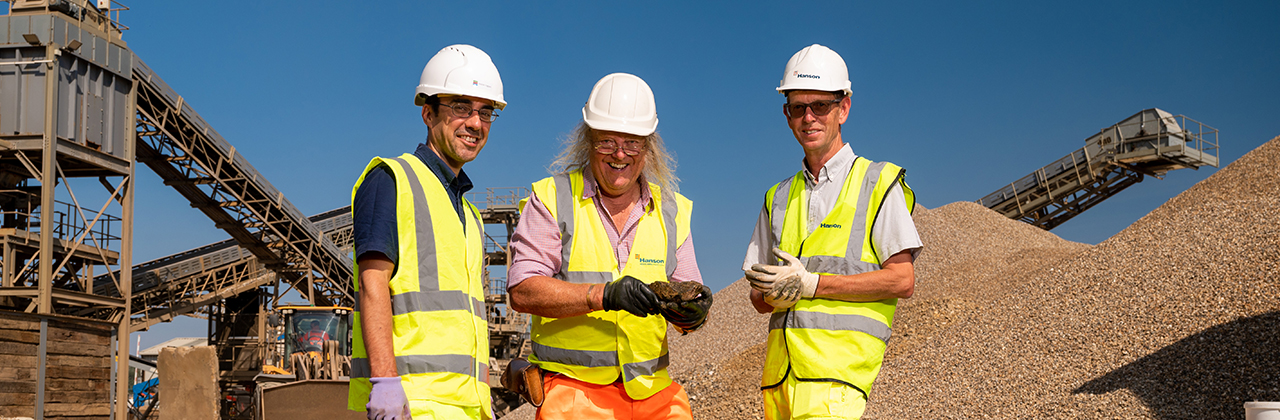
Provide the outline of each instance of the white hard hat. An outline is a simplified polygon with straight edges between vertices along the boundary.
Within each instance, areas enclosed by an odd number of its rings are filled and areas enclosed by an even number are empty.
[[[424,67],[419,84],[415,91],[415,104],[419,106],[425,105],[427,97],[442,94],[470,96],[494,101],[497,109],[502,110],[506,104],[503,97],[503,87],[500,76],[489,55],[477,48],[469,45],[458,44],[446,47],[438,52]]]
[[[839,54],[824,46],[818,44],[814,44],[799,51],[792,56],[786,65],[780,85],[776,90],[781,93],[793,90],[842,91],[846,96],[852,94],[846,63]]]
[[[592,129],[619,132],[642,136],[648,136],[655,131],[658,123],[654,95],[648,84],[635,75],[623,73],[614,73],[606,76],[596,83],[582,112],[585,123]]]

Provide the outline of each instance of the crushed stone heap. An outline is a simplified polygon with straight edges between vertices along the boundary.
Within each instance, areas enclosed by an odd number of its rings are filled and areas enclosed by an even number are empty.
[[[1067,258],[1011,275],[1013,286],[979,310],[964,315],[952,325],[912,347],[896,348],[873,392],[871,418],[1155,418],[1240,419],[1246,400],[1280,401],[1280,226],[1280,137],[1267,143],[1172,199],[1105,242]],[[927,283],[929,289],[951,289],[951,285]],[[909,311],[904,321],[919,320],[917,311]],[[940,294],[961,295],[959,290]]]

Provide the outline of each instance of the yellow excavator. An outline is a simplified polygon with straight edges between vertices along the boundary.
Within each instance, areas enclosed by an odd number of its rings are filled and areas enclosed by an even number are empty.
[[[350,375],[351,320],[352,307],[281,306],[268,316],[268,325],[276,339],[268,345],[262,368],[263,373],[281,375],[294,375],[297,380],[318,379],[337,379]]]
[[[352,337],[351,322],[352,308],[332,306],[328,307],[291,305],[277,307],[266,316],[266,343],[262,358],[262,372],[255,377],[252,392],[252,404],[240,418],[256,420],[290,418],[320,418],[346,420],[364,419],[364,413],[346,410],[347,393],[351,365],[350,356]]]

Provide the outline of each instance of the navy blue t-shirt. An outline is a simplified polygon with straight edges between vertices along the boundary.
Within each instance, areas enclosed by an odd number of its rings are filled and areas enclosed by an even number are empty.
[[[398,265],[398,231],[396,211],[396,184],[394,176],[389,168],[382,166],[368,173],[356,192],[353,202],[353,227],[354,251],[357,261],[368,252],[379,252]],[[461,171],[455,176],[452,170],[426,143],[421,143],[413,153],[436,175],[445,189],[460,220],[465,224],[462,196],[474,186],[465,171]]]

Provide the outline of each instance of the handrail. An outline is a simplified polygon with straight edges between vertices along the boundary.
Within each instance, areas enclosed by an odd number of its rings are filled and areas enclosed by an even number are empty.
[[[1149,175],[1160,178],[1170,170],[1218,165],[1218,130],[1183,115],[1172,115],[1160,109],[1152,108],[1140,112],[1087,138],[1085,146],[1002,187],[975,201],[1010,218],[1026,221],[1049,230]]]

